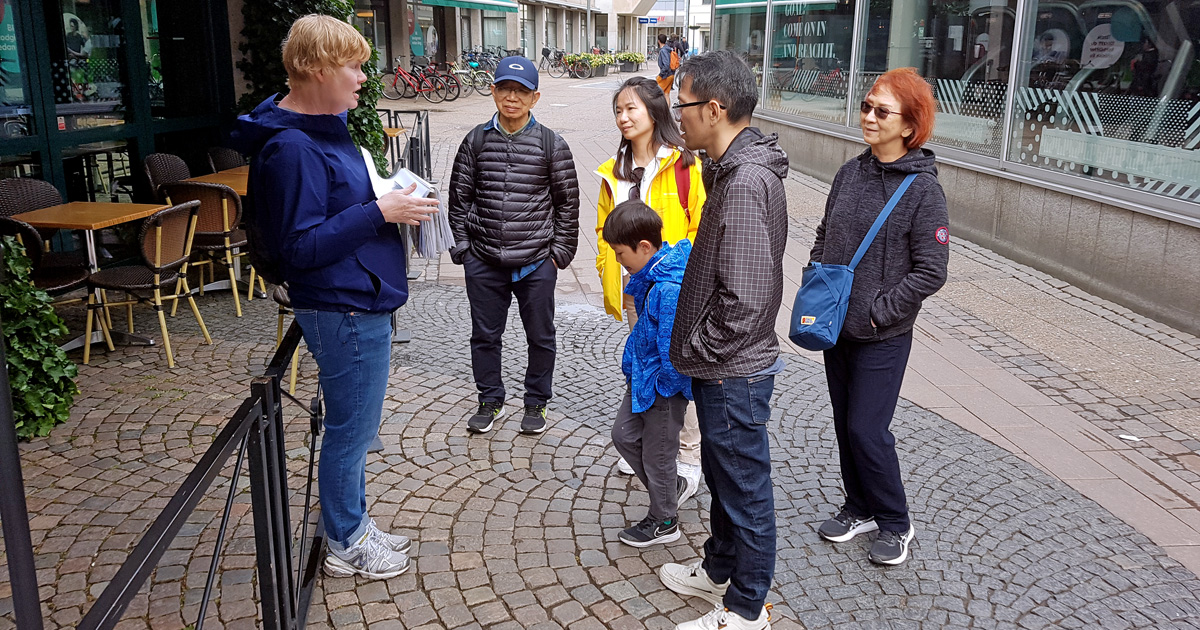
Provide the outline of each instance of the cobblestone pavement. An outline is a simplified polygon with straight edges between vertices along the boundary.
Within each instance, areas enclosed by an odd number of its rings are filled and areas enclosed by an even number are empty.
[[[664,548],[638,551],[617,543],[616,532],[644,514],[648,498],[637,482],[612,473],[615,457],[606,437],[622,385],[616,363],[626,330],[600,310],[593,267],[596,177],[587,175],[617,144],[606,105],[617,79],[547,81],[536,115],[563,132],[575,151],[584,189],[580,258],[559,279],[557,388],[547,433],[535,438],[518,435],[511,419],[486,437],[468,437],[462,428],[475,403],[469,368],[467,307],[459,269],[443,261],[416,262],[423,272],[401,314],[415,340],[396,349],[381,435],[385,449],[367,460],[372,515],[386,528],[415,537],[415,569],[390,581],[322,578],[309,619],[316,628],[500,629],[519,628],[668,628],[705,610],[700,600],[679,598],[662,587],[653,571],[664,562],[696,559],[706,534],[707,493],[681,506],[684,538]],[[1038,466],[954,422],[904,400],[894,424],[917,530],[912,559],[903,567],[882,569],[865,561],[868,540],[833,546],[818,539],[814,528],[840,502],[836,452],[821,368],[809,355],[788,353],[788,369],[777,379],[772,435],[780,541],[774,628],[1200,628],[1200,580],[1143,533]],[[237,320],[226,293],[200,299],[215,345],[205,346],[187,312],[170,321],[178,368],[168,370],[160,348],[99,349],[79,378],[81,393],[70,422],[21,448],[43,607],[50,629],[74,626],[245,394],[272,350],[275,327],[275,305],[256,299]],[[1194,360],[1195,338],[1159,326],[961,241],[955,245],[952,284],[927,305],[929,326],[952,336],[1105,431],[1129,431],[1145,438],[1136,451],[1182,475],[1196,472],[1193,433],[1161,417],[1194,418],[1197,397],[1183,372],[1174,383],[1163,369],[1145,370],[1148,386],[1122,390],[1075,364],[1057,337],[1085,339],[1092,320],[1060,321],[1051,344],[1011,329],[1004,309],[975,290],[1000,275],[1013,279],[1014,303],[1039,292],[1113,325],[1139,324],[1131,332],[1145,348],[1165,347]],[[228,476],[207,495],[124,618],[122,628],[181,628],[195,621]],[[247,492],[242,488],[206,628],[256,628],[253,537]],[[435,169],[444,180],[458,139],[490,110],[490,101],[475,96],[434,111]],[[787,183],[794,219],[789,253],[798,256],[823,201],[820,184],[794,174]],[[306,465],[306,418],[295,415],[286,431],[295,489]],[[524,358],[512,352],[505,376],[512,401],[519,401]],[[8,574],[0,571],[0,630],[13,628]],[[304,355],[298,398],[313,395],[316,366]],[[519,347],[523,337],[514,314],[505,347]],[[138,330],[158,330],[147,314],[138,314]]]

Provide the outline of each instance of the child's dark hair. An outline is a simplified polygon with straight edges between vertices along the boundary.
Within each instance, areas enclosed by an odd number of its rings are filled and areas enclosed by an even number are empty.
[[[648,241],[657,249],[661,246],[663,223],[658,214],[641,200],[631,199],[618,204],[606,218],[603,228],[603,238],[611,245],[623,245],[636,250],[641,241]]]

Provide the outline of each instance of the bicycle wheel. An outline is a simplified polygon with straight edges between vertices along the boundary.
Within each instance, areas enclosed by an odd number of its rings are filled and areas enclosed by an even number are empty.
[[[417,88],[419,84],[419,79],[412,77],[406,77],[403,79],[404,85],[402,96],[406,98],[416,99],[418,92]]]
[[[548,71],[549,75],[554,78],[562,78],[566,73],[567,69],[561,59],[557,59],[549,63]]]
[[[455,77],[460,85],[462,90],[462,96],[470,96],[473,92],[473,81],[471,73],[466,71],[455,71]]]
[[[420,94],[427,100],[432,103],[442,103],[446,98],[446,87],[445,83],[440,77],[434,76],[422,77]]]
[[[457,77],[452,74],[443,74],[437,75],[442,79],[446,86],[446,101],[448,102],[456,100],[460,96],[461,90],[461,85]]]
[[[383,93],[384,97],[393,100],[400,99],[404,94],[406,84],[395,75],[382,77],[383,87]]]
[[[577,78],[584,79],[589,79],[592,75],[592,68],[589,61],[582,59],[576,64],[576,72]]]
[[[494,76],[490,73],[482,71],[473,73],[472,80],[472,85],[476,92],[483,96],[488,96],[491,92],[491,87],[494,81]]]

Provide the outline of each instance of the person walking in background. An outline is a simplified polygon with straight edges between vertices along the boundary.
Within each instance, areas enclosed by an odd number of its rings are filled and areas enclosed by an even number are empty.
[[[368,446],[378,433],[390,369],[393,311],[405,303],[408,295],[405,244],[393,223],[416,225],[436,210],[437,200],[409,197],[415,186],[375,199],[366,163],[347,131],[347,110],[357,106],[358,90],[367,79],[360,66],[370,58],[371,47],[350,24],[324,15],[308,15],[297,20],[290,29],[282,54],[290,92],[277,102],[276,94],[239,119],[234,139],[243,153],[253,155],[248,182],[249,227],[258,254],[287,283],[293,312],[319,368],[319,386],[326,392],[324,426],[318,475],[320,505],[329,547],[324,570],[334,576],[360,575],[377,580],[397,576],[409,567],[409,538],[383,533],[366,512],[365,465]]]
[[[525,57],[506,57],[499,62],[491,92],[498,111],[489,120],[470,131],[460,145],[453,166],[449,190],[449,222],[457,243],[451,251],[452,262],[463,265],[472,323],[471,350],[473,374],[479,394],[479,409],[468,421],[468,432],[487,433],[504,413],[505,390],[502,380],[502,338],[514,294],[529,345],[521,433],[537,434],[546,430],[546,407],[552,395],[552,381],[555,359],[554,293],[558,270],[568,266],[577,252],[579,193],[573,156],[566,142],[556,133],[536,121],[530,112],[539,100],[537,67]]]
[[[705,197],[699,162],[684,146],[684,141],[671,114],[668,102],[655,82],[645,77],[635,77],[626,81],[614,94],[613,105],[616,123],[623,137],[615,155],[595,171],[602,179],[597,211],[597,270],[600,276],[606,312],[620,321],[623,315],[632,330],[638,318],[633,298],[622,290],[628,275],[624,266],[618,263],[614,250],[602,235],[608,216],[617,203],[639,198],[660,216],[662,227],[661,241],[673,244],[683,239],[694,241]],[[687,481],[677,501],[681,504],[697,492],[701,481],[700,451],[700,435],[694,406],[688,405],[683,428],[680,432],[678,474]],[[635,473],[623,456],[618,462],[618,470],[626,474]]]
[[[759,97],[754,74],[741,56],[727,50],[690,57],[680,68],[679,103],[673,107],[689,149],[707,152],[704,177],[708,197],[681,289],[669,357],[678,372],[691,377],[702,438],[702,468],[711,496],[710,521],[711,535],[704,545],[705,559],[690,565],[667,563],[658,570],[663,584],[676,593],[701,597],[715,604],[714,610],[693,621],[679,624],[676,630],[763,630],[770,627],[766,597],[773,579],[776,555],[776,530],[768,433],[774,378],[783,368],[774,326],[783,294],[783,259],[788,227],[784,179],[788,172],[788,158],[772,137],[748,125]]]
[[[929,84],[911,68],[901,68],[880,75],[860,106],[860,124],[868,149],[841,167],[834,179],[809,259],[824,264],[847,265],[878,214],[908,175],[917,175],[856,268],[845,322],[836,346],[823,352],[846,499],[839,513],[819,526],[818,534],[827,541],[846,542],[863,533],[880,530],[867,558],[874,563],[897,566],[907,559],[915,531],[910,519],[891,424],[912,343],[912,329],[923,302],[946,282],[949,238],[947,206],[932,151],[920,148],[933,134],[936,106]]]
[[[691,383],[673,368],[669,358],[669,350],[679,290],[691,247],[689,240],[680,240],[674,246],[662,240],[663,223],[658,214],[639,199],[633,198],[618,204],[605,223],[603,232],[618,261],[631,275],[625,292],[632,297],[639,316],[625,345],[621,366],[628,388],[616,414],[611,434],[614,445],[648,491],[650,502],[646,518],[617,535],[621,542],[637,548],[676,541],[680,536],[677,514],[678,503],[688,482],[677,474],[676,464],[685,410],[691,397]]]
[[[670,97],[670,92],[674,83],[675,71],[679,64],[676,51],[674,59],[672,54],[674,50],[673,46],[668,45],[667,35],[663,33],[659,33],[657,37],[659,45],[657,60],[659,71],[656,81],[662,92],[666,95],[669,103]]]

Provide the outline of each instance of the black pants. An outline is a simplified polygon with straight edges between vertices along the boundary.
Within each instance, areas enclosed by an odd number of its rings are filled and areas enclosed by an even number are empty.
[[[841,340],[832,348],[823,352],[846,497],[845,508],[858,516],[874,516],[880,530],[907,531],[910,523],[894,438],[890,429],[912,343],[912,331],[883,341],[858,343]]]
[[[510,304],[515,294],[528,343],[528,362],[525,381],[524,405],[545,405],[552,396],[552,380],[556,350],[554,316],[555,311],[554,294],[558,270],[550,259],[544,261],[538,269],[515,283],[512,279],[513,269],[492,266],[481,261],[470,252],[463,259],[467,293],[471,310],[472,327],[471,348],[473,374],[479,393],[479,401],[505,401],[506,394],[502,378],[502,336],[506,326]]]

